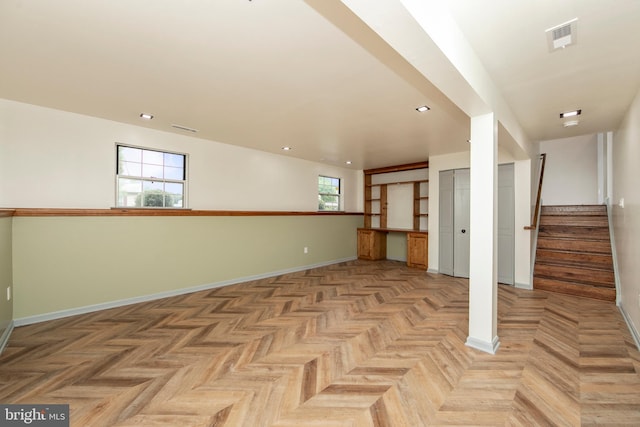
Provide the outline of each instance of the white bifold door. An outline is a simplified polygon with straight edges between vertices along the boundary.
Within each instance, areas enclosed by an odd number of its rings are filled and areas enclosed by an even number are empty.
[[[439,272],[457,277],[469,278],[469,251],[470,235],[472,231],[469,227],[470,219],[470,169],[461,169],[440,171],[439,184]],[[513,164],[499,165],[498,174],[498,278],[499,283],[514,284],[514,207]]]

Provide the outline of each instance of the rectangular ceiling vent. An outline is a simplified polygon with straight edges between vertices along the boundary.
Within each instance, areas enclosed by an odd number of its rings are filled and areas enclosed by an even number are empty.
[[[562,49],[568,46],[576,44],[577,40],[577,23],[578,19],[574,17],[574,19],[554,27],[545,30],[546,34],[549,51],[554,51],[558,49]]]
[[[190,132],[194,133],[198,132],[198,130],[193,128],[191,128],[184,126],[176,124],[175,124],[170,125],[174,128],[181,130]]]

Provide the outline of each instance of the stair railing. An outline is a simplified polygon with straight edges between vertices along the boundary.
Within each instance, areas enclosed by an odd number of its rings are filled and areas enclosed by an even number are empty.
[[[538,181],[538,187],[537,191],[536,202],[531,225],[523,227],[527,230],[534,230],[537,228],[541,206],[541,194],[543,181],[544,171],[546,159],[546,153],[542,153],[540,156],[540,163]]]

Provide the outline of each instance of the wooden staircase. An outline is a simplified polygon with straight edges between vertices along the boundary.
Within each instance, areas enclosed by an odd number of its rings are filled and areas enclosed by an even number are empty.
[[[611,301],[615,301],[616,295],[612,255],[606,206],[602,205],[582,205],[578,206],[542,206],[533,281],[534,288],[560,293]]]

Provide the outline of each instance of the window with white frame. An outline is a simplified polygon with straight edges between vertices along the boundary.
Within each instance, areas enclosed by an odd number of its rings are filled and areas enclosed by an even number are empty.
[[[332,177],[322,176],[318,176],[318,198],[319,204],[318,211],[340,211],[341,207],[341,179]]]
[[[186,154],[176,153],[123,145],[117,144],[117,167],[116,186],[117,190],[116,205],[120,207],[163,208],[186,208]]]

